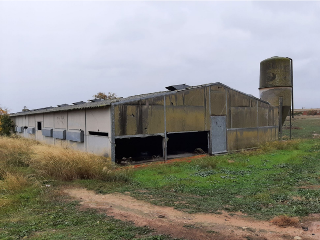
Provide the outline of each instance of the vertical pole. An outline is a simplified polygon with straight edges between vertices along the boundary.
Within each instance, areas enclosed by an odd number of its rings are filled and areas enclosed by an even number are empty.
[[[282,115],[283,101],[283,97],[279,97],[279,137],[282,141]]]
[[[168,138],[167,140],[166,124],[166,96],[164,96],[164,131],[163,146],[163,157],[165,162],[167,159],[167,144]]]
[[[115,141],[115,118],[114,113],[115,115],[114,110],[115,108],[113,104],[112,103],[110,109],[111,115],[110,113],[111,121],[111,137],[110,135],[111,141],[111,160],[114,164],[115,162],[115,156],[116,158],[115,149],[116,146]]]
[[[291,61],[291,80],[292,94],[292,118],[294,118],[294,108],[293,93],[293,67],[292,58]]]
[[[292,120],[291,122],[292,118],[292,111],[290,111],[290,141],[292,137]]]

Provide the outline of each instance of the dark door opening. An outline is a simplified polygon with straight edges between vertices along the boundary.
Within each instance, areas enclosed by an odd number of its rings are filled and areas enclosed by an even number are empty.
[[[188,153],[189,153],[189,155],[197,154],[201,154],[208,153],[208,132],[206,131],[200,131],[202,132],[198,132],[176,133],[168,133],[167,135],[168,141],[167,146],[167,150],[168,158],[173,158],[172,154],[173,155],[182,155]]]
[[[155,159],[163,159],[163,150],[162,146],[163,136],[149,136],[151,137],[139,138],[137,137],[133,138],[129,138],[115,139],[116,146],[115,149],[115,153],[116,163],[120,163],[124,161],[139,161]]]

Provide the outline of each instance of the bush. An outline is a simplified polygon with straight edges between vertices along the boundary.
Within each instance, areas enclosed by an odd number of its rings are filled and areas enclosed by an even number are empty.
[[[309,110],[308,112],[307,110],[307,115],[317,115],[317,110]]]
[[[9,115],[5,113],[6,114],[0,114],[0,136],[10,136],[13,131],[14,124]]]

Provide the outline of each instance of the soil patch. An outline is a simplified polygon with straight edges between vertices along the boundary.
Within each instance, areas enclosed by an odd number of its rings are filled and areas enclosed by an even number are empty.
[[[205,214],[203,213],[191,214],[177,210],[171,207],[165,207],[153,205],[147,202],[135,199],[127,194],[122,194],[118,193],[102,195],[85,189],[73,188],[68,189],[62,191],[80,202],[83,208],[92,208],[104,212],[108,215],[124,221],[131,221],[138,226],[147,226],[155,230],[156,234],[166,234],[176,238],[193,239],[237,240],[244,239],[269,240],[284,239],[293,239],[298,236],[302,239],[320,239],[320,215],[315,215],[305,219],[305,223],[300,223],[301,227],[289,227],[283,228],[273,225],[269,222],[252,219],[238,212],[232,213],[222,212],[222,214]]]

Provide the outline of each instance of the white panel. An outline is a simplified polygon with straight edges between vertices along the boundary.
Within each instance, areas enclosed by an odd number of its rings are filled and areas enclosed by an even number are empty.
[[[87,142],[87,152],[107,157],[111,157],[111,146],[109,137],[99,136],[86,136]]]
[[[75,110],[77,111],[72,111],[68,112],[68,130],[85,130],[85,110]]]
[[[110,112],[110,108],[99,108],[95,109],[87,109],[86,112],[86,135],[89,135],[88,131],[105,132],[109,133],[109,137],[111,135],[111,131]]]
[[[67,124],[68,122],[67,115],[68,117],[67,112],[57,112],[59,113],[54,113],[54,128],[65,129],[67,129]]]
[[[43,127],[46,128],[54,128],[54,114],[52,113],[46,113],[48,114],[44,114]]]
[[[28,120],[28,125],[25,125],[31,127],[35,127],[35,116],[33,115],[29,115],[27,116]]]

